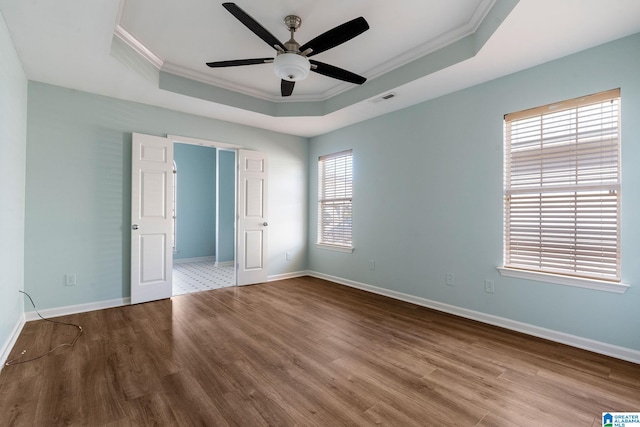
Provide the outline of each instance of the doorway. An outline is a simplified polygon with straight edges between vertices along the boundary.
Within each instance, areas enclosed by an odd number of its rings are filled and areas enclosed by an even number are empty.
[[[233,203],[233,254],[235,266],[235,285],[248,285],[267,282],[267,267],[268,162],[266,154],[257,151],[247,150],[235,145],[170,135],[164,138],[146,134],[132,133],[131,193],[131,303],[136,304],[172,297],[172,274],[173,262],[172,239],[180,247],[180,231],[173,235],[173,181],[174,143],[184,142],[201,146],[214,147],[220,151],[231,151],[235,157]],[[216,261],[222,252],[221,238],[216,239]],[[218,226],[221,216],[217,215],[218,237],[226,229]],[[202,186],[197,181],[195,187]]]
[[[235,174],[236,154],[235,150],[221,149],[216,147],[174,142],[174,159],[173,250],[172,295],[174,296],[232,286],[236,286],[235,267]]]

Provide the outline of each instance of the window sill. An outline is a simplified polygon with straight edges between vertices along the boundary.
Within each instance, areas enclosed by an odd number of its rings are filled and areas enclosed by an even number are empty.
[[[320,243],[316,243],[316,247],[320,249],[336,251],[338,252],[351,253],[354,251],[354,247],[349,247],[333,245],[324,244]]]
[[[582,278],[558,275],[554,274],[535,272],[504,267],[497,268],[502,276],[518,278],[557,284],[577,287],[621,294],[625,292],[630,286],[626,284],[593,279]]]

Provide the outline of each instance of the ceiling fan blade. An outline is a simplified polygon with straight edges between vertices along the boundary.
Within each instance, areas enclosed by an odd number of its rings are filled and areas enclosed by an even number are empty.
[[[222,6],[226,9],[243,24],[255,34],[268,44],[270,47],[275,48],[274,46],[279,46],[284,50],[286,50],[285,46],[273,35],[256,21],[256,20],[249,15],[234,3],[223,3]]]
[[[282,79],[281,82],[281,95],[284,97],[289,96],[292,94],[295,84],[295,82]]]
[[[300,47],[300,51],[303,52],[309,48],[313,51],[307,56],[312,56],[337,46],[355,37],[369,29],[369,26],[367,22],[363,17],[359,17],[338,26],[318,36]]]
[[[214,68],[223,67],[228,67],[248,65],[261,64],[273,62],[272,56],[267,58],[259,58],[249,59],[231,60],[211,62],[205,63],[210,67]]]
[[[310,60],[310,63],[316,67],[311,66],[311,71],[333,78],[344,81],[356,84],[363,84],[367,80],[366,78],[351,72],[332,65],[313,60]]]

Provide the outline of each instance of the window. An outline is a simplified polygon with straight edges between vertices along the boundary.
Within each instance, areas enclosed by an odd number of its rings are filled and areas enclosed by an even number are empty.
[[[620,280],[620,91],[618,89],[560,103],[505,115],[505,193],[504,214],[505,224],[504,260],[506,268],[616,282]]]
[[[318,207],[318,245],[334,247],[334,249],[351,251],[352,247],[352,151],[350,150],[319,157],[318,165],[319,200]]]

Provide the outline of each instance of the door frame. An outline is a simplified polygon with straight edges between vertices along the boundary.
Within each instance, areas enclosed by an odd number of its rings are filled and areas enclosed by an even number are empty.
[[[235,189],[234,194],[234,210],[235,212],[233,224],[234,228],[234,250],[234,274],[235,286],[238,285],[238,228],[238,174],[239,172],[240,150],[244,149],[243,145],[232,144],[205,139],[195,138],[184,136],[167,134],[167,139],[171,141],[174,144],[186,144],[195,145],[223,150],[231,151],[235,152],[236,161],[235,164],[236,170],[234,176],[235,183],[234,184]]]
[[[237,207],[238,201],[237,197],[238,187],[238,172],[237,163],[239,158],[238,155],[239,150],[244,148],[241,145],[225,143],[215,141],[183,136],[177,135],[167,134],[167,139],[169,140],[174,144],[178,143],[213,148],[219,150],[231,151],[235,152],[236,159],[235,178],[234,201],[234,211],[236,211],[234,218],[234,286],[237,286],[238,280],[236,268],[237,264],[237,255],[236,251],[238,243],[237,226]],[[216,234],[218,230],[217,217],[216,217]],[[218,161],[218,157],[216,154],[216,162]],[[216,203],[217,201],[218,194],[216,195]]]
[[[234,259],[236,255],[237,239],[235,232],[237,225],[238,190],[238,152],[243,146],[219,142],[174,135],[167,135],[167,139],[173,143],[175,153],[175,144],[195,145],[196,146],[216,149],[218,151],[229,151],[235,153],[235,170],[233,178],[234,192],[233,196],[234,218],[233,224],[234,232],[233,251]],[[218,240],[219,232],[218,225],[219,216],[218,207],[219,209],[218,201],[219,193],[216,188],[216,243]],[[218,178],[218,164],[220,157],[216,154],[216,186],[219,183]],[[216,244],[216,256],[219,247]],[[237,278],[234,284],[237,284]],[[235,258],[234,263],[235,266]]]

